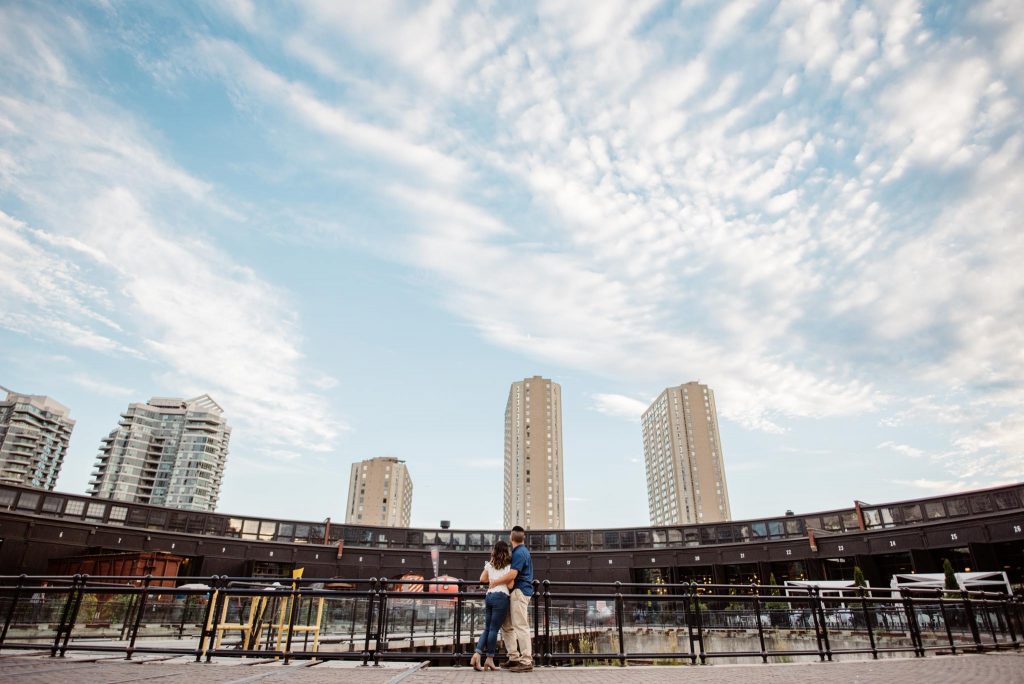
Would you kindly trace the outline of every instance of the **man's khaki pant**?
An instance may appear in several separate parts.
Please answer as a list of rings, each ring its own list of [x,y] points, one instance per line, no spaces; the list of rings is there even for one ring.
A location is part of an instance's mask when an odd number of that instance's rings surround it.
[[[530,597],[523,594],[521,590],[517,589],[510,593],[510,608],[501,629],[503,642],[508,653],[509,659],[532,664],[532,641],[528,610],[530,601]]]

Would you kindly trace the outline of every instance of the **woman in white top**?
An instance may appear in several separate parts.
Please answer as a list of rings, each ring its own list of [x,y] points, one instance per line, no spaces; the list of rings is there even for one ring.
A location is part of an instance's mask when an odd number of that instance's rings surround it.
[[[510,602],[509,591],[518,573],[510,567],[511,559],[511,551],[507,542],[500,540],[494,544],[490,559],[485,565],[480,577],[480,583],[489,585],[485,598],[485,626],[480,635],[471,663],[475,670],[497,670],[493,660],[496,653],[497,636],[508,612]],[[481,668],[481,660],[486,653],[486,661]]]

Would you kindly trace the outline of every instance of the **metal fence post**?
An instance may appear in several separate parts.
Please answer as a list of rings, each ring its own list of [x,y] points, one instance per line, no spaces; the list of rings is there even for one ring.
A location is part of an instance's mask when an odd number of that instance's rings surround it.
[[[221,617],[228,598],[226,592],[228,588],[226,580],[226,576],[222,576],[219,591],[217,591],[214,604],[210,633],[210,644],[206,651],[206,663],[212,662],[212,655],[214,650],[218,644],[217,638]]]
[[[366,626],[362,666],[367,666],[369,658],[371,657],[370,646],[376,590],[378,582],[377,578],[370,578],[369,583],[369,589],[367,595]]]
[[[907,625],[911,638],[914,651],[916,657],[924,657],[923,645],[912,596],[904,596],[902,601],[907,620]]]
[[[349,640],[350,650],[354,650],[354,638],[356,622],[356,618],[358,605],[358,598],[353,596],[354,597],[349,597],[351,601],[351,609],[350,632]]]
[[[212,644],[213,634],[211,620],[213,616],[214,605],[217,601],[219,597],[218,589],[219,585],[219,577],[215,575],[210,577],[210,592],[207,599],[207,603],[200,632],[200,639],[196,649],[195,662],[199,663],[209,644]]]
[[[138,632],[147,602],[148,592],[152,577],[151,575],[146,575],[143,582],[142,592],[139,599],[138,606],[134,617],[133,624],[129,637],[129,643],[126,652],[126,660],[131,660],[135,647],[136,640]]]
[[[991,612],[989,609],[991,603],[990,599],[986,598],[985,593],[983,591],[981,602],[984,620],[988,627],[993,639],[993,647],[995,650],[999,650],[998,640],[995,625],[993,624]]]
[[[692,610],[697,628],[697,638],[699,649],[699,657],[702,665],[706,664],[706,653],[704,640],[703,619],[698,590],[698,584],[694,581],[690,582]]]
[[[298,608],[300,600],[300,593],[299,585],[300,579],[296,579],[293,583],[292,589],[289,596],[290,600],[288,628],[288,633],[286,638],[284,658],[284,664],[287,665],[290,660],[295,623],[297,618]]]
[[[1003,611],[1004,618],[1006,621],[1010,639],[1010,646],[1015,648],[1019,647],[1016,631],[1014,627],[1013,602],[1013,597],[1011,596],[1001,600],[1001,604]]]
[[[533,617],[533,630],[531,636],[531,655],[544,652],[538,645],[541,640],[540,619],[540,612],[541,608],[540,603],[541,599],[540,586],[540,581],[535,579],[532,583],[533,591],[532,609]]]
[[[624,603],[621,591],[621,581],[615,581],[615,614],[616,626],[618,637],[618,658],[620,662],[620,666],[625,666],[626,660],[624,633],[624,621],[623,617]]]
[[[956,655],[956,645],[953,637],[952,630],[946,609],[946,605],[944,600],[945,592],[943,589],[936,589],[938,606],[947,636],[952,655]]]
[[[961,597],[964,607],[965,618],[968,622],[977,652],[980,653],[984,651],[984,647],[981,640],[975,615],[969,593],[966,589],[961,589]]]
[[[864,586],[859,586],[858,591],[861,601],[862,610],[864,617],[868,634],[873,659],[878,660],[878,652],[870,613],[866,596],[866,590]]]
[[[544,643],[545,649],[543,655],[543,660],[542,665],[551,665],[551,648],[550,625],[550,612],[551,608],[550,589],[550,581],[545,579],[543,583],[544,617]]]
[[[462,633],[461,624],[464,606],[464,593],[465,589],[462,579],[458,580],[455,609],[453,620],[454,620],[453,631],[453,665],[458,667],[461,663],[462,653],[461,637]]]
[[[758,583],[752,582],[751,586],[754,597],[753,604],[754,602],[755,617],[758,634],[761,658],[763,663],[767,665],[768,658],[766,649],[760,599],[760,589]]]
[[[64,658],[73,629],[76,623],[77,619],[84,597],[87,586],[88,578],[89,577],[86,573],[81,576],[81,582],[77,599],[71,608],[66,627],[62,644],[60,650],[60,656]]]
[[[697,651],[694,647],[695,639],[693,627],[693,620],[691,608],[690,588],[687,584],[683,594],[683,612],[685,623],[686,623],[691,665],[696,665],[697,659]]]
[[[808,602],[812,617],[812,623],[815,630],[816,643],[820,661],[825,663],[826,651],[824,644],[823,631],[825,627],[824,622],[824,615],[819,610],[819,606],[813,591],[813,587],[808,587]]]
[[[25,574],[21,574],[12,596],[10,608],[7,612],[2,630],[0,633],[0,649],[2,649],[5,639],[14,616],[19,598],[27,576]]]
[[[388,614],[389,610],[388,605],[388,586],[386,582],[381,581],[378,586],[378,614],[376,647],[373,656],[374,666],[379,668],[381,653],[386,650],[388,645]]]
[[[77,597],[77,593],[78,585],[81,580],[81,575],[75,574],[72,579],[61,614],[55,636],[54,642],[51,649],[51,657],[56,657],[58,653],[66,622],[70,613],[73,604]]]
[[[410,624],[410,628],[409,645],[411,649],[415,647],[414,641],[415,625],[417,613],[417,607],[418,605],[415,599],[413,599],[413,607],[411,613]]]

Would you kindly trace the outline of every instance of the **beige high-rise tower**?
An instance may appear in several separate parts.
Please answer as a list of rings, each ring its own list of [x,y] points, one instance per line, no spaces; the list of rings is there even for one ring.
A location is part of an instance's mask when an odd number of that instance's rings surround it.
[[[527,529],[560,529],[564,527],[564,501],[561,394],[559,384],[539,376],[512,383],[505,412],[504,497],[504,525],[506,529],[518,524]]]
[[[413,484],[404,461],[393,457],[377,457],[352,464],[346,514],[346,524],[353,524],[398,527],[408,527],[410,523],[413,491]]]
[[[690,382],[679,386],[666,389],[642,415],[642,424],[650,519],[651,525],[706,523],[732,520],[713,391],[698,382]]]

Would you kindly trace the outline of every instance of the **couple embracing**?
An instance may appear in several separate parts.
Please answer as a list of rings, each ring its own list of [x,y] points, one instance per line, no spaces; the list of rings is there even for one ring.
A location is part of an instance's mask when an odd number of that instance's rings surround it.
[[[511,531],[508,543],[502,540],[497,541],[480,577],[480,582],[488,586],[485,598],[485,625],[479,639],[470,663],[477,670],[497,670],[494,661],[499,628],[508,654],[508,660],[500,666],[512,672],[528,672],[533,670],[531,634],[528,609],[533,590],[533,568],[531,555],[525,545],[525,530],[520,526],[514,526]]]

